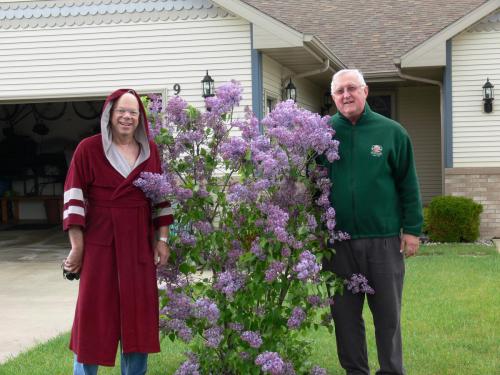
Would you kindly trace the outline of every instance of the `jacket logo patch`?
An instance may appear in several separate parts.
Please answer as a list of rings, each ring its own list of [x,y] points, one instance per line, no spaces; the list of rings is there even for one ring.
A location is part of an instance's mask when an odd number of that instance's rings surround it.
[[[375,157],[381,157],[383,153],[383,147],[380,145],[372,145],[371,150],[371,155]]]

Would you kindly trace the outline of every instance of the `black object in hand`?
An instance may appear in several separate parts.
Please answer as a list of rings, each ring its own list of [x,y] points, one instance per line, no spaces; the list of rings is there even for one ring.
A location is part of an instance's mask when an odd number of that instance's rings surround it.
[[[64,268],[64,260],[61,266],[61,267],[63,271],[63,278],[64,278],[71,281],[74,280],[79,280],[80,276],[80,274],[78,273],[74,273],[69,271]]]

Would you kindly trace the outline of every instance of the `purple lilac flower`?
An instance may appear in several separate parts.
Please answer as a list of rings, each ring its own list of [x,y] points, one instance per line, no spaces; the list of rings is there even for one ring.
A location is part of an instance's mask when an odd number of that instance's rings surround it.
[[[228,258],[227,260],[228,264],[233,265],[236,263],[239,258],[243,253],[243,248],[242,250],[241,242],[236,240],[233,240],[231,249],[228,253]]]
[[[306,250],[299,255],[299,262],[292,268],[297,274],[297,278],[300,280],[306,280],[308,279],[315,280],[321,268],[317,262],[316,258],[310,251]]]
[[[218,326],[217,327],[213,327],[208,329],[204,331],[204,336],[207,341],[207,346],[213,348],[217,348],[222,340],[223,338],[223,328]]]
[[[288,242],[288,234],[285,229],[287,225],[289,218],[289,214],[285,211],[279,207],[270,203],[260,204],[259,208],[267,217],[266,223],[268,227],[268,230],[274,232],[275,234],[281,242]]]
[[[320,296],[316,295],[312,295],[307,297],[307,302],[312,305],[316,307],[320,307],[322,304],[322,300]]]
[[[201,187],[197,192],[197,196],[199,196],[201,198],[205,198],[209,196],[209,194],[207,190],[203,187]]]
[[[170,331],[176,332],[179,337],[185,342],[188,343],[192,340],[193,336],[191,328],[189,328],[184,320],[178,319],[173,319],[166,322],[165,327]]]
[[[258,355],[255,360],[255,365],[261,366],[261,370],[265,373],[269,373],[272,375],[283,375],[285,365],[283,360],[280,358],[279,353],[266,351]]]
[[[190,298],[186,295],[182,293],[178,293],[171,291],[167,291],[168,302],[162,310],[164,314],[171,318],[184,320],[189,318],[192,314],[192,306]]]
[[[308,214],[306,215],[307,221],[307,225],[309,230],[312,232],[316,229],[317,225],[317,222],[315,216],[310,214]]]
[[[216,96],[222,100],[225,106],[228,110],[233,107],[238,106],[242,98],[243,89],[240,83],[232,79],[230,82],[222,84],[217,88],[216,92]]]
[[[342,241],[350,239],[350,235],[348,233],[340,231],[336,231],[335,234],[334,239],[337,240]]]
[[[368,281],[364,275],[360,274],[352,274],[349,280],[344,280],[344,284],[345,283],[348,290],[355,294],[360,293],[358,292],[369,294],[374,294],[375,292],[373,288],[368,284]]]
[[[253,242],[252,242],[250,251],[260,260],[262,261],[265,260],[265,254],[264,254],[259,242],[260,240],[258,236]]]
[[[296,373],[291,362],[285,362],[283,373],[285,375],[296,375]]]
[[[159,121],[157,120],[153,121],[148,121],[149,135],[148,133],[149,137],[150,140],[154,140],[156,136],[157,136],[160,134],[160,130]]]
[[[193,235],[187,232],[183,232],[185,231],[181,232],[179,237],[182,244],[190,246],[194,246],[196,243],[196,237]]]
[[[193,194],[192,190],[178,187],[178,188],[175,189],[175,197],[180,201],[184,201],[192,197],[193,195]]]
[[[327,375],[327,371],[325,369],[318,366],[314,366],[311,370],[310,373],[310,375]]]
[[[279,276],[285,269],[285,265],[283,262],[279,261],[273,261],[265,272],[265,281],[269,283],[270,283],[277,279]]]
[[[291,329],[295,329],[299,328],[302,323],[305,319],[306,318],[306,314],[303,309],[299,307],[295,307],[293,310],[291,315],[287,322],[287,326]]]
[[[281,251],[281,256],[285,258],[287,258],[291,255],[291,251],[289,247],[283,247]]]
[[[235,162],[239,162],[245,156],[248,146],[249,146],[247,142],[241,138],[233,137],[228,141],[222,144],[220,150],[222,157],[226,160]]]
[[[174,374],[175,375],[200,375],[199,369],[199,365],[198,360],[195,355],[191,353],[189,357],[189,359],[182,363],[180,367],[178,368]]]
[[[261,337],[259,333],[257,332],[249,331],[245,331],[240,335],[241,339],[245,341],[253,348],[258,348],[261,346],[263,342]]]
[[[153,203],[157,203],[162,201],[166,196],[173,193],[174,191],[173,187],[165,174],[154,173],[150,172],[141,172],[140,177],[136,179],[133,183],[136,187],[140,188],[144,193]]]
[[[237,183],[230,186],[228,196],[228,201],[236,203],[239,202],[253,202],[255,201],[257,197],[255,193],[251,191],[245,186],[239,183]]]
[[[193,222],[193,227],[198,230],[203,234],[205,235],[209,234],[213,232],[213,229],[212,224],[207,221],[198,221],[194,223]]]
[[[253,183],[252,189],[257,192],[260,192],[267,189],[271,186],[271,182],[267,179],[259,179]]]
[[[157,94],[150,94],[148,96],[150,100],[148,106],[149,111],[152,112],[157,113],[161,112],[162,108],[162,96]]]
[[[231,322],[233,323],[229,323],[228,326],[229,328],[237,332],[241,332],[243,329],[243,325],[239,323],[237,323]]]
[[[225,294],[228,299],[232,299],[234,293],[243,287],[245,278],[242,274],[239,274],[235,271],[229,270],[231,271],[226,271],[218,274],[217,281],[214,285],[214,288]]]
[[[178,96],[174,96],[168,100],[166,111],[166,118],[167,122],[171,122],[181,126],[185,126],[188,122],[188,117],[186,112],[187,106],[188,108],[188,103]]]
[[[245,110],[245,121],[235,121],[235,126],[237,126],[241,131],[242,138],[248,141],[256,138],[260,135],[259,128],[259,122],[257,118],[250,109],[248,106]]]
[[[200,319],[206,319],[211,325],[216,324],[219,318],[220,314],[219,310],[215,302],[207,298],[199,298],[194,304],[193,310],[194,316]]]

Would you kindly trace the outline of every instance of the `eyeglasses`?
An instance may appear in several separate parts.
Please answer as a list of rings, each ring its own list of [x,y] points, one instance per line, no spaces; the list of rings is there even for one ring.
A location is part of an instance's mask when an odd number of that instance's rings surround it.
[[[350,85],[343,88],[339,88],[334,91],[334,95],[339,96],[343,95],[345,91],[346,93],[352,94],[357,90],[360,88],[364,87],[364,85]]]
[[[137,117],[139,116],[139,112],[135,110],[130,110],[122,108],[120,108],[112,110],[117,113],[121,116],[125,115],[127,112],[133,117]]]

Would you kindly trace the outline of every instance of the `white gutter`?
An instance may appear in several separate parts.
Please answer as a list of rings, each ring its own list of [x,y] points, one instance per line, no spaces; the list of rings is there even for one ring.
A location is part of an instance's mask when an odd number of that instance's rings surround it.
[[[396,60],[395,63],[397,70],[398,76],[403,79],[413,81],[425,83],[438,86],[440,90],[440,121],[441,143],[441,190],[443,195],[445,191],[445,170],[444,166],[445,160],[446,155],[444,155],[444,145],[445,141],[444,136],[444,100],[443,83],[439,81],[430,79],[413,76],[406,74],[402,73],[401,70],[400,60]]]
[[[325,59],[323,62],[323,66],[315,70],[298,74],[292,77],[297,79],[319,74],[323,73],[330,69],[330,61],[329,59]]]

